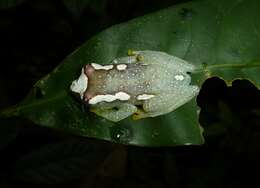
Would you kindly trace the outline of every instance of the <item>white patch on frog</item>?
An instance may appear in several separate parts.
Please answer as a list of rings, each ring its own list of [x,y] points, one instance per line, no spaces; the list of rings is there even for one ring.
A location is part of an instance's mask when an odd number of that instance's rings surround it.
[[[137,96],[137,100],[147,100],[152,98],[156,95],[146,94],[142,94]]]
[[[126,64],[120,64],[116,66],[117,70],[120,70],[118,71],[122,70],[126,70],[127,66]]]
[[[105,95],[98,95],[94,97],[89,100],[89,104],[93,104],[92,105],[96,104],[100,102],[112,102],[116,100],[125,101],[130,99],[130,95],[126,94],[128,93],[123,92],[119,92],[114,95],[109,94]]]
[[[184,76],[182,75],[176,75],[173,77],[177,80],[182,81],[184,78]]]
[[[85,75],[84,70],[85,69],[82,69],[80,77],[76,80],[73,81],[70,87],[71,91],[76,92],[74,93],[79,93],[81,98],[82,99],[83,99],[84,93],[86,90],[88,86],[88,77]]]
[[[96,70],[108,70],[113,69],[114,65],[104,65],[104,66],[99,64],[93,63],[91,63],[92,67]]]
[[[116,99],[118,99],[123,101],[128,100],[130,99],[130,95],[126,94],[128,93],[123,92],[119,92],[114,95],[118,98]]]

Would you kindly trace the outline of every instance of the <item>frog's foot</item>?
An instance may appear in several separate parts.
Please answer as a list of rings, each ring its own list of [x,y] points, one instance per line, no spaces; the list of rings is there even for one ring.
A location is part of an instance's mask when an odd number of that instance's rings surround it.
[[[90,111],[95,113],[100,116],[111,121],[116,122],[117,122],[121,120],[126,118],[136,112],[137,108],[133,105],[132,104],[115,102],[116,103],[110,103],[109,102],[110,106],[102,107],[104,106],[97,108],[90,108]]]
[[[133,117],[132,115],[133,120],[138,120],[144,118],[149,117],[145,111],[143,109],[137,108],[137,110],[133,115]]]

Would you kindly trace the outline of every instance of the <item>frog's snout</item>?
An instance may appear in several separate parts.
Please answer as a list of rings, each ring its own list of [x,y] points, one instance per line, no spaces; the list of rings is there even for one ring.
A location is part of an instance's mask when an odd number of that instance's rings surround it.
[[[70,86],[70,90],[74,93],[78,94],[80,96],[81,100],[83,100],[85,91],[87,90],[88,86],[88,77],[85,73],[85,71],[83,67],[81,73],[81,74],[78,79],[73,81]]]

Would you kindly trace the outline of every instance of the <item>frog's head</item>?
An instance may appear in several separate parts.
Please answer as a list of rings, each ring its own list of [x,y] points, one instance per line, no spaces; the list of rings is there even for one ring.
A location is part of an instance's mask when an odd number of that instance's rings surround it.
[[[80,100],[84,100],[84,95],[88,87],[88,76],[94,72],[94,71],[93,67],[89,64],[86,65],[86,66],[82,68],[81,74],[78,79],[73,81],[70,87],[70,90],[77,96],[75,97],[82,99]]]

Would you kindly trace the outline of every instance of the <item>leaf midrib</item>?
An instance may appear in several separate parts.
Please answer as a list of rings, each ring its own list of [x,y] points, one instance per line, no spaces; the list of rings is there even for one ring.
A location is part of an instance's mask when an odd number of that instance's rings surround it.
[[[251,61],[253,62],[245,63],[233,63],[221,64],[217,64],[203,65],[195,70],[195,73],[199,73],[209,71],[217,70],[222,69],[222,70],[225,69],[245,69],[245,68],[247,69],[260,67],[260,61]]]
[[[20,111],[25,110],[23,109],[31,108],[37,106],[39,106],[43,104],[47,104],[53,101],[60,100],[60,99],[65,97],[66,96],[66,92],[62,91],[56,95],[55,96],[44,99],[29,103],[30,104],[18,106],[13,106],[7,109],[0,112],[0,117],[8,117],[15,116],[19,115]]]

